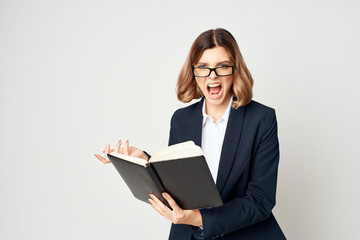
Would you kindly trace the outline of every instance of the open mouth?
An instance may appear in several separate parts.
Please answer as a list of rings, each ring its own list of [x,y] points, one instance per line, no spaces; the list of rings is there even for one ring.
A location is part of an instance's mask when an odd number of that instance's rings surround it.
[[[207,88],[210,95],[212,96],[216,95],[220,93],[222,87],[221,84],[217,83],[215,84],[211,84],[207,85]]]

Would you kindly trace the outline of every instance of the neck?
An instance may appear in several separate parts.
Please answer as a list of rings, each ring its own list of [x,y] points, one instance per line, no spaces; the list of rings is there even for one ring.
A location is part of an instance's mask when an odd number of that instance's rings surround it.
[[[211,104],[205,99],[205,111],[207,115],[211,116],[214,121],[216,122],[221,119],[221,118],[224,114],[228,106],[229,102],[232,97],[231,95],[230,97],[228,97],[226,101],[219,105],[215,105]]]

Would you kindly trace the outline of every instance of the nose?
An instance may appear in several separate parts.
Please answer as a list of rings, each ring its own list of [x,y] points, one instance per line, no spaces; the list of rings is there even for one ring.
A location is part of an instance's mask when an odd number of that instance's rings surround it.
[[[212,79],[215,79],[217,77],[216,73],[214,69],[211,70],[213,71],[211,71],[209,76],[208,77]]]

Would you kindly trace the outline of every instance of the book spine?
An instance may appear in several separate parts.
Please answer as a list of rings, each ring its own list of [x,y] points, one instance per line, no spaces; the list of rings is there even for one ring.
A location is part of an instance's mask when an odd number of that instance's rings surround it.
[[[147,164],[146,169],[148,172],[150,176],[153,180],[156,186],[160,193],[164,192],[164,188],[162,183],[155,169],[152,165],[153,164]]]
[[[156,171],[156,170],[150,162],[148,165],[147,163],[146,169],[148,173],[153,180],[153,181],[157,188],[160,194],[161,193],[165,192],[164,186],[159,176]],[[157,196],[161,201],[171,209],[171,208],[167,202],[163,197],[164,196]]]

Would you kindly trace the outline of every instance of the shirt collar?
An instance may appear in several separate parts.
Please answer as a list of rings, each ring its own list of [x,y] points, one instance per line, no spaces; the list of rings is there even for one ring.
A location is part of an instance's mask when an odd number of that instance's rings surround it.
[[[229,117],[232,104],[233,100],[233,98],[231,97],[228,105],[226,110],[225,111],[223,115],[218,121],[219,123],[221,120],[225,120],[223,121],[227,122]],[[202,125],[204,126],[207,120],[209,119],[213,120],[210,116],[205,113],[205,102],[206,102],[204,99],[202,109],[203,121]]]

